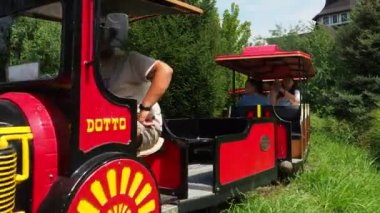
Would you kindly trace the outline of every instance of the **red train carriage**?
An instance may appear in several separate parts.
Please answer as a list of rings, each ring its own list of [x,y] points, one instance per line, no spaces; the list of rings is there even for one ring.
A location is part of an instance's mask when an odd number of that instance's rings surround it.
[[[266,46],[247,47],[240,55],[228,55],[215,57],[218,64],[233,70],[235,77],[235,72],[241,73],[257,80],[262,80],[266,86],[264,88],[265,92],[269,93],[271,85],[274,81],[290,77],[296,82],[304,84],[301,88],[301,103],[299,107],[289,106],[263,106],[233,107],[231,112],[232,116],[237,116],[236,112],[243,112],[244,116],[256,118],[259,111],[262,115],[261,116],[274,118],[276,121],[276,151],[277,159],[282,166],[287,166],[281,162],[292,162],[293,166],[297,168],[303,163],[307,155],[308,147],[310,136],[310,110],[309,105],[302,98],[306,93],[306,84],[307,80],[315,75],[315,71],[312,65],[311,56],[305,53],[298,51],[284,51],[275,45],[268,45]],[[244,94],[245,89],[235,89],[235,85],[230,93],[236,96]],[[289,172],[288,165],[285,169]]]

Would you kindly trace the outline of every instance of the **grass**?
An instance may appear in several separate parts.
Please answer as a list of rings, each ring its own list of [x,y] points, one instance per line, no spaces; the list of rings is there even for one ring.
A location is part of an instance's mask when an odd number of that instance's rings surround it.
[[[380,173],[376,168],[368,151],[354,145],[342,135],[341,131],[331,132],[326,132],[321,123],[321,119],[312,118],[317,127],[313,129],[311,147],[309,157],[303,172],[293,179],[289,185],[285,186],[277,186],[270,190],[265,190],[264,194],[261,189],[248,194],[243,202],[231,206],[228,212],[234,213],[245,212],[343,212],[380,212]],[[340,132],[338,136],[336,132]]]

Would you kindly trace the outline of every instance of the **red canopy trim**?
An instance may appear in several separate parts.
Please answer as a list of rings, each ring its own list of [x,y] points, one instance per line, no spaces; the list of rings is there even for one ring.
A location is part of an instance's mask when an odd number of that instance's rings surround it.
[[[265,46],[260,46],[248,47],[243,50],[242,54],[236,55],[232,55],[216,56],[216,62],[220,65],[244,74],[254,78],[263,80],[270,79],[281,79],[286,77],[297,78],[306,78],[315,76],[315,71],[312,64],[312,60],[310,55],[300,51],[283,51],[276,45],[269,45]]]

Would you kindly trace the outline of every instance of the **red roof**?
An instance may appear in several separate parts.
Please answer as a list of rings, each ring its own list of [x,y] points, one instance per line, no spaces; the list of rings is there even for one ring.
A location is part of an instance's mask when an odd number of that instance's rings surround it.
[[[245,88],[237,88],[237,90],[236,88],[234,92],[234,90],[230,90],[229,89],[228,94],[232,95],[233,94],[237,95],[241,95],[245,94],[246,90]]]
[[[297,78],[303,78],[315,76],[315,71],[313,67],[311,57],[310,55],[300,51],[283,51],[276,45],[267,45],[265,46],[254,46],[245,48],[241,54],[237,55],[232,55],[216,56],[216,62],[220,65],[244,74],[252,77],[256,79],[260,79],[264,80],[269,79],[281,79],[286,77]]]

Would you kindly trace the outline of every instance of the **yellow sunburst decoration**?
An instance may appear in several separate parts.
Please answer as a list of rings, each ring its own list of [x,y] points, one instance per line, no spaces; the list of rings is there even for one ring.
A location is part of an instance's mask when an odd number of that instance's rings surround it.
[[[119,160],[110,162],[101,167],[92,174],[90,176],[79,189],[72,203],[75,207],[71,206],[69,212],[88,213],[140,213],[159,212],[158,193],[154,180],[149,171],[139,163],[135,161],[127,159],[123,159],[124,163],[122,167]]]

